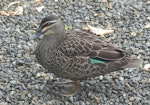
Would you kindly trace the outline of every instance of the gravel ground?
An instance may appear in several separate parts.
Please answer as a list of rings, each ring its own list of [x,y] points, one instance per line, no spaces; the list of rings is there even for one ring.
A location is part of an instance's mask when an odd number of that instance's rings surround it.
[[[66,27],[71,26],[75,29],[83,30],[87,23],[93,26],[98,27],[107,28],[111,27],[115,28],[115,33],[107,35],[105,38],[100,38],[105,41],[109,43],[113,43],[114,45],[127,50],[130,50],[138,56],[140,56],[144,61],[143,65],[150,63],[150,30],[143,27],[150,22],[148,18],[150,15],[150,4],[146,4],[147,0],[109,0],[105,3],[101,2],[102,0],[59,0],[56,2],[53,0],[42,0],[42,4],[37,4],[32,0],[24,1],[22,0],[23,4],[19,4],[24,8],[23,14],[18,16],[6,16],[0,15],[0,105],[150,105],[150,70],[146,71],[142,69],[144,67],[133,69],[127,69],[123,71],[119,71],[115,72],[105,75],[93,78],[90,78],[81,82],[80,90],[78,94],[70,97],[65,97],[57,95],[58,93],[58,89],[55,85],[55,81],[56,83],[60,79],[49,73],[46,73],[46,70],[39,65],[36,60],[34,55],[34,51],[38,41],[28,41],[28,37],[35,32],[42,18],[52,13],[61,16],[64,20]],[[0,0],[0,10],[8,10],[8,5],[12,0]],[[46,6],[41,12],[37,12],[36,8],[42,5]],[[17,5],[13,5],[10,9],[14,9]]]

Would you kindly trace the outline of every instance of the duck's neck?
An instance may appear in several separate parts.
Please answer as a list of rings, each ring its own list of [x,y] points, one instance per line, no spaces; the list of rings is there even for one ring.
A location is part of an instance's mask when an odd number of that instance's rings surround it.
[[[65,37],[65,35],[60,35],[62,36],[56,35],[58,36],[54,35],[56,36],[52,35],[51,36],[45,35],[41,41],[40,44],[42,44],[43,47],[51,49],[57,47],[61,41],[63,41]]]
[[[60,42],[64,39],[58,39],[57,37],[47,36],[45,35],[40,42],[37,47],[36,52],[36,57],[37,59],[40,64],[44,65],[45,68],[47,68],[49,64],[46,63],[52,60],[51,58],[55,58],[52,56],[55,56],[55,54],[57,51],[57,49],[60,44]]]

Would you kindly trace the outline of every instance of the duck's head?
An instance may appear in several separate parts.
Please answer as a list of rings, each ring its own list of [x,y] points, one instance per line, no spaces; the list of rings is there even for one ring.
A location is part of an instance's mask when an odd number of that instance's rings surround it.
[[[42,35],[46,36],[57,37],[61,37],[59,36],[63,37],[65,33],[64,25],[62,20],[58,17],[53,15],[49,15],[51,16],[48,16],[42,19],[42,20],[38,29],[35,34],[30,36],[29,39],[29,40],[33,40],[37,38]]]

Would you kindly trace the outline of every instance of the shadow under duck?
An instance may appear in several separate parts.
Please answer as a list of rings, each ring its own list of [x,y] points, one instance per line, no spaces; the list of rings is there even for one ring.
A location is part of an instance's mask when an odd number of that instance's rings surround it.
[[[74,88],[73,93],[76,93],[77,91],[78,86],[79,80],[87,79],[88,78],[106,74],[114,71],[121,70],[125,68],[130,68],[139,66],[142,64],[142,60],[131,55],[126,51],[117,48],[104,42],[99,39],[94,37],[94,34],[92,37],[89,33],[80,31],[65,31],[64,23],[63,22],[59,17],[52,15],[46,17],[42,19],[40,26],[35,35],[30,36],[31,40],[35,39],[40,36],[43,35],[43,36],[37,47],[35,52],[37,60],[41,65],[51,73],[55,74],[56,76],[75,81],[76,82],[70,82],[71,84],[75,84]],[[68,83],[61,83],[64,84],[70,84]],[[68,94],[70,93],[66,93],[64,94]]]

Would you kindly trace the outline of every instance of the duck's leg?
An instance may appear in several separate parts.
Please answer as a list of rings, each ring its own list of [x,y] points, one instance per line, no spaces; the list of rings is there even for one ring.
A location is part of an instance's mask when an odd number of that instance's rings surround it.
[[[74,81],[66,82],[62,82],[57,84],[58,86],[64,88],[60,90],[60,95],[65,96],[71,96],[77,93],[79,89],[79,85],[80,81],[78,80]]]

